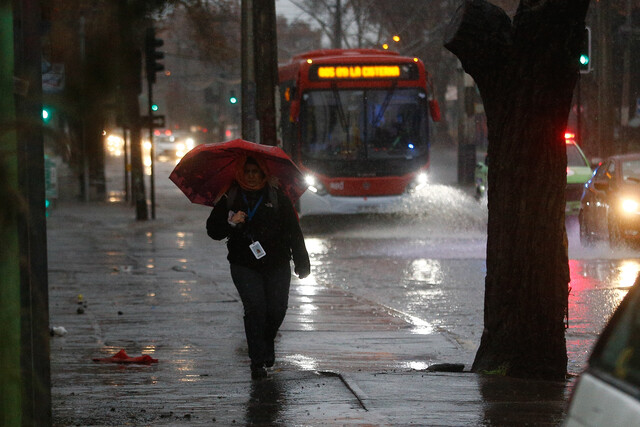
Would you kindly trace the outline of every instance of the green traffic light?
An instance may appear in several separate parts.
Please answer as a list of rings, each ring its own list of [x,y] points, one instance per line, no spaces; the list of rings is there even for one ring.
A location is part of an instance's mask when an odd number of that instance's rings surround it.
[[[581,65],[588,65],[590,60],[588,55],[584,54],[581,54],[579,60]]]
[[[158,111],[158,107],[159,108],[157,104],[153,104],[151,107],[152,111]]]
[[[48,122],[50,120],[51,116],[50,112],[47,109],[43,108],[42,111],[42,118],[44,122]]]
[[[237,102],[237,98],[233,96],[229,98],[229,102],[232,104],[236,104]]]

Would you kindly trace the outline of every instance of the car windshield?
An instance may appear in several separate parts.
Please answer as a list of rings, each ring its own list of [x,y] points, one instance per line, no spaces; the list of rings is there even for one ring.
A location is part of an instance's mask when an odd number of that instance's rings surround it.
[[[622,161],[621,166],[622,176],[624,181],[630,183],[640,183],[640,159],[638,160],[634,160]]]
[[[312,91],[304,94],[303,101],[302,153],[307,158],[322,160],[333,160],[414,158],[428,153],[428,127],[425,94],[417,89],[401,89],[393,87],[385,89]]]
[[[576,145],[571,143],[566,143],[567,159],[567,165],[574,167],[589,167],[589,166]]]

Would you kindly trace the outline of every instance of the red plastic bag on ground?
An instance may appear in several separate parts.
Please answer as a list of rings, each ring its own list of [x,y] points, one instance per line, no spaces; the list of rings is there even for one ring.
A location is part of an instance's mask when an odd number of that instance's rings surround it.
[[[108,363],[137,364],[145,364],[158,363],[158,359],[155,359],[148,355],[143,354],[143,355],[136,357],[131,357],[127,355],[124,349],[122,349],[117,353],[111,357],[101,358],[93,358],[93,362]]]

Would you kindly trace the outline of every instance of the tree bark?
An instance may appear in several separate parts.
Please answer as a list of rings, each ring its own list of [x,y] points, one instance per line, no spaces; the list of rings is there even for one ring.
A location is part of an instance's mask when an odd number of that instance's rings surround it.
[[[458,10],[449,27],[445,47],[458,56],[466,72],[474,78],[483,99],[487,118],[489,144],[487,274],[485,280],[484,330],[472,369],[476,372],[492,371],[518,377],[560,379],[565,378],[567,361],[564,320],[567,312],[569,274],[565,220],[566,152],[564,136],[574,88],[578,77],[578,52],[589,0],[562,0],[522,1],[512,22],[502,9],[483,0],[467,0]]]

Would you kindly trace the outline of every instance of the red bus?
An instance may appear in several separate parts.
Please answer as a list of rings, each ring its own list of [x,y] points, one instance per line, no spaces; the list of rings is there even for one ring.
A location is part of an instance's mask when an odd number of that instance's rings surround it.
[[[280,92],[280,137],[282,146],[305,174],[309,188],[300,200],[299,214],[306,215],[401,212],[405,202],[417,187],[425,182],[429,163],[430,132],[429,111],[433,120],[438,120],[439,110],[428,89],[429,77],[422,62],[418,58],[406,57],[390,51],[370,49],[332,49],[311,51],[293,57],[290,62],[279,67]]]

